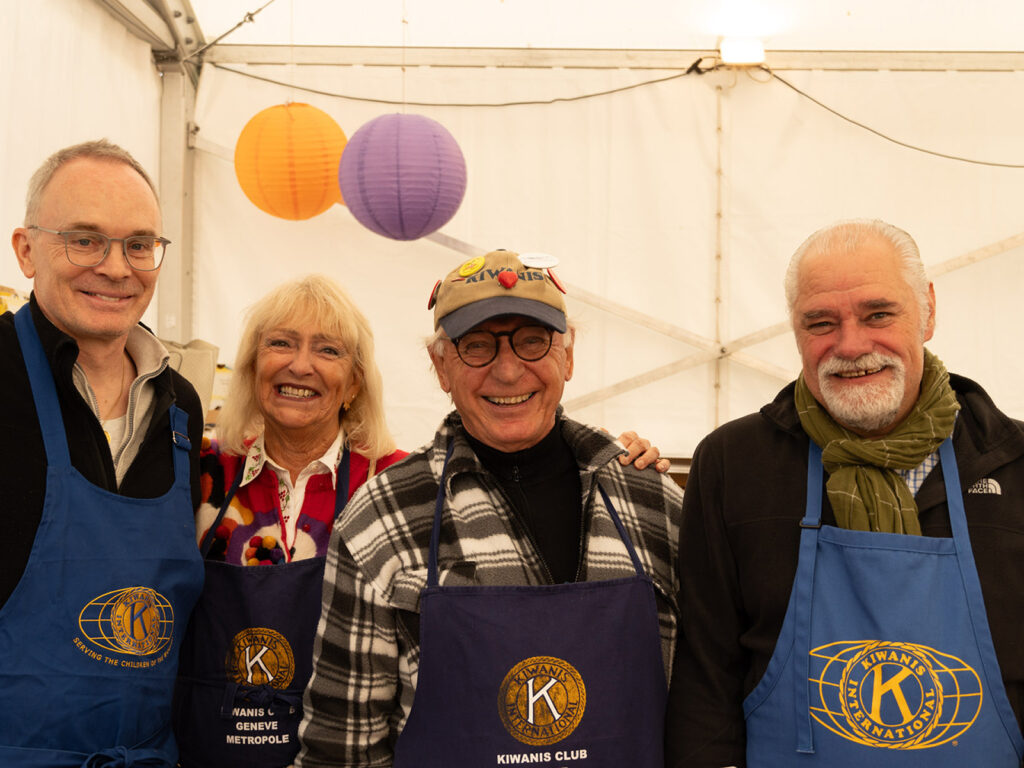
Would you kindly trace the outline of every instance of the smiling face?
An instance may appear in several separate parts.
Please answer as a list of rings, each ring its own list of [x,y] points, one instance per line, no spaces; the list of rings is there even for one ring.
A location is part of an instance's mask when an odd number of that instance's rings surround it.
[[[125,259],[120,243],[111,243],[109,255],[98,265],[90,268],[77,267],[68,261],[61,236],[18,227],[11,238],[19,264],[26,277],[33,279],[33,290],[43,312],[56,326],[80,342],[121,342],[142,317],[153,295],[159,270],[144,272],[133,270]],[[154,194],[144,179],[127,164],[109,159],[83,157],[68,162],[55,173],[42,194],[33,224],[55,230],[89,230],[120,238],[135,235],[161,235],[161,215]]]
[[[442,356],[430,352],[442,389],[450,394],[469,434],[489,446],[503,452],[519,451],[537,444],[554,426],[556,409],[560,401],[565,384],[572,376],[573,363],[572,348],[565,345],[567,335],[555,333],[548,354],[539,360],[531,362],[523,361],[512,352],[507,337],[500,339],[497,357],[486,366],[474,368],[463,363],[450,340],[445,342]],[[524,325],[535,325],[536,321],[526,317],[513,316],[493,319],[477,325],[476,329],[496,332],[513,330]]]
[[[265,331],[259,338],[256,360],[255,381],[257,405],[262,415],[268,439],[297,439],[331,443],[339,433],[341,408],[354,399],[360,388],[353,368],[353,358],[339,339],[322,334],[318,328],[306,326],[299,328],[282,326]]]
[[[923,321],[918,298],[902,272],[899,255],[888,241],[875,237],[861,242],[856,248],[833,252],[810,252],[800,265],[793,315],[794,330],[803,365],[803,375],[810,391],[839,424],[864,437],[874,437],[887,433],[908,414],[918,399],[923,372],[923,345],[934,332],[934,291],[928,287],[927,314]]]

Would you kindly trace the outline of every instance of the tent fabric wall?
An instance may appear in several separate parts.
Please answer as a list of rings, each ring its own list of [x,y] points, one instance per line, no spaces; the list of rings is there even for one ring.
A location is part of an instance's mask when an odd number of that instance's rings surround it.
[[[1021,235],[1024,170],[962,163],[903,149],[830,114],[761,72],[690,75],[589,99],[513,107],[407,106],[444,123],[462,145],[470,175],[466,201],[442,234],[481,250],[499,247],[550,252],[562,260],[557,273],[570,287],[569,309],[579,327],[575,375],[564,398],[574,416],[616,430],[636,428],[673,455],[686,455],[714,425],[759,408],[798,368],[780,283],[789,254],[810,231],[837,218],[877,215],[909,230],[920,243],[926,265],[937,270],[938,330],[930,345],[952,369],[978,378],[1009,413],[1024,417],[1014,310],[1024,270],[1021,245],[1001,246],[989,259],[977,250]],[[402,110],[401,100],[467,104],[574,97],[680,74],[679,70],[519,67],[366,67],[231,65],[235,69],[328,92],[395,101],[390,105],[315,94],[254,80],[209,63],[203,67],[196,107],[195,240],[193,334],[220,346],[223,361],[231,363],[245,307],[280,281],[313,271],[337,277],[369,315],[376,332],[391,421],[401,446],[412,447],[428,439],[449,404],[433,380],[422,343],[433,327],[425,304],[432,285],[465,255],[430,239],[401,244],[377,236],[358,225],[342,205],[304,223],[273,219],[254,208],[238,188],[232,165],[233,144],[246,121],[259,110],[289,99],[307,101],[332,114],[349,135],[379,113]],[[155,176],[160,170],[162,84],[147,44],[131,35],[98,3],[87,0],[0,0],[0,97],[7,106],[1,149],[6,183],[0,193],[0,211],[10,229],[22,222],[27,177],[51,151],[74,142],[104,135],[130,149]],[[840,112],[905,142],[973,158],[1023,164],[1024,71],[800,71],[782,73],[789,81]],[[10,253],[0,264],[0,283],[24,290],[28,286]],[[781,325],[784,329],[733,354],[733,341]],[[608,397],[601,393],[650,372],[646,384]],[[943,274],[951,258],[978,256],[978,262]],[[610,302],[632,319],[601,309]]]
[[[706,295],[685,306],[677,297],[688,276],[706,269],[710,241],[702,223],[713,219],[713,196],[691,169],[704,165],[714,142],[709,130],[698,140],[693,99],[708,100],[710,93],[697,89],[681,98],[645,90],[617,101],[596,99],[572,105],[499,109],[415,108],[447,126],[466,154],[469,179],[466,201],[444,233],[481,247],[550,252],[561,259],[558,275],[565,281],[628,304],[652,308],[670,322],[713,332],[713,309]],[[370,318],[377,335],[391,422],[401,445],[412,446],[427,441],[449,404],[432,379],[422,341],[434,329],[426,302],[433,284],[466,256],[425,241],[398,243],[365,231],[342,206],[308,222],[285,222],[266,215],[246,203],[234,180],[229,150],[247,119],[261,108],[288,98],[306,100],[333,115],[349,135],[373,116],[399,108],[328,99],[256,82],[216,68],[204,70],[196,106],[200,151],[196,251],[196,275],[243,260],[247,265],[229,284],[212,280],[196,286],[196,328],[205,328],[222,318],[217,332],[226,331],[245,305],[282,280],[308,272],[325,272],[343,283]],[[649,77],[646,73],[582,70],[553,75],[547,70],[447,70],[409,71],[406,86],[419,100],[458,101],[533,98],[613,88]],[[626,332],[611,323],[616,339],[607,342],[609,320],[574,301],[570,291],[570,310],[580,327],[575,374],[566,397],[643,364],[671,361],[680,346],[642,328]],[[310,87],[345,85],[348,91],[400,98],[401,77],[398,71],[356,68],[348,71],[302,67],[301,76]],[[597,408],[579,415],[616,431],[624,427]],[[680,131],[694,137],[665,155],[660,150]],[[636,119],[648,126],[645,143],[637,144]],[[236,330],[231,341],[217,337],[223,351],[235,348]],[[672,196],[661,200],[649,191],[669,188]],[[277,72],[258,67],[262,75],[287,76],[287,67]],[[216,210],[204,203],[215,186]],[[683,250],[693,252],[689,260],[675,257]],[[246,211],[231,220],[226,211]]]
[[[153,66],[150,46],[132,35],[97,3],[78,0],[0,0],[3,22],[0,27],[0,104],[4,105],[0,129],[0,166],[4,171],[4,183],[0,188],[0,218],[7,232],[22,224],[25,212],[25,193],[30,175],[55,149],[82,141],[106,137],[131,151],[158,183],[159,163],[161,78]],[[11,250],[0,261],[0,283],[24,291],[31,285],[21,273]],[[156,315],[151,307],[146,318]]]
[[[762,73],[717,72],[685,77],[582,101],[511,107],[407,107],[443,122],[461,144],[470,174],[466,201],[443,233],[483,249],[499,247],[556,254],[562,281],[720,345],[787,320],[781,283],[789,254],[811,231],[838,218],[878,216],[905,228],[918,240],[926,265],[935,265],[1024,231],[1018,209],[1024,196],[1024,170],[994,168],[942,159],[902,148],[837,118]],[[325,272],[342,282],[369,316],[377,335],[391,421],[402,446],[426,441],[448,404],[431,377],[421,340],[433,330],[425,301],[432,284],[463,257],[432,242],[396,243],[363,230],[341,205],[308,222],[276,221],[248,204],[233,179],[231,148],[244,123],[260,109],[289,99],[309,102],[331,114],[349,135],[370,118],[402,107],[324,96],[253,80],[224,67],[204,68],[196,106],[200,150],[197,207],[195,326],[227,352],[236,346],[239,315],[247,304],[280,281],[308,272]],[[1017,72],[809,72],[786,72],[786,79],[839,111],[907,142],[953,154],[1004,162],[1024,162],[1024,147],[1015,129],[1022,119],[1024,76]],[[717,424],[761,407],[800,368],[790,333],[783,333],[742,351],[764,364],[754,369],[730,359],[696,365],[628,392],[573,410],[575,417],[616,430],[635,427],[673,455],[688,455],[702,436]],[[472,104],[564,97],[603,91],[679,73],[660,71],[419,67],[402,73],[396,67],[232,66],[237,70],[318,90],[370,98]],[[979,378],[1008,412],[1024,416],[1024,396],[1015,385],[1022,365],[1011,353],[1017,337],[1011,322],[1024,266],[1021,247],[937,278],[938,332],[930,346],[954,369]],[[572,299],[569,308],[579,326],[575,376],[566,389],[566,403],[645,371],[704,354],[704,350]],[[716,243],[720,237],[721,275],[716,272]]]

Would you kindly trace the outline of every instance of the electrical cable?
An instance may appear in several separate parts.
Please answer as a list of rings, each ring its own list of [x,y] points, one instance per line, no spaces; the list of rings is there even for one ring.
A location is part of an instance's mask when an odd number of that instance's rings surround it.
[[[256,14],[257,15],[276,0],[268,0],[264,5],[254,11],[247,12],[237,24],[207,44],[189,54],[182,60],[188,60],[201,54],[212,46],[216,45],[222,40],[245,24],[254,22]]]
[[[323,96],[353,101],[400,106],[472,108],[500,108],[568,103],[602,97],[670,81],[690,75],[702,75],[724,67],[719,62],[704,68],[703,63],[706,57],[699,57],[684,72],[609,89],[572,96],[557,97],[544,100],[531,100],[500,102],[443,102],[411,101],[355,96],[316,89],[287,83],[220,64],[213,64],[218,68],[240,76]],[[809,101],[837,117],[882,139],[907,149],[949,160],[982,166],[1024,170],[1024,164],[981,160],[935,151],[897,139],[848,116],[829,106],[791,83],[764,65],[756,68]]]
[[[218,68],[241,76],[314,94],[353,101],[393,105],[405,105],[425,107],[499,108],[523,106],[544,105],[585,100],[614,94],[677,79],[691,74],[691,70],[668,76],[601,91],[565,97],[557,97],[545,100],[534,100],[503,102],[465,103],[453,102],[423,102],[355,96],[325,91],[302,86],[294,85],[240,70],[220,64],[213,64]]]
[[[980,160],[939,152],[911,144],[897,139],[847,116],[828,106],[770,70],[769,68],[763,66],[758,68],[768,73],[771,77],[806,99],[839,118],[894,144],[915,151],[942,158],[971,164],[994,167],[1017,169],[1024,168],[1024,164],[1017,164]]]

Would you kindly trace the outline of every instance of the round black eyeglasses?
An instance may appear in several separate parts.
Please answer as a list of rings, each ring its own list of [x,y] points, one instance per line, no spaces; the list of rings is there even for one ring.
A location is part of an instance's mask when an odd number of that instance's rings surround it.
[[[474,330],[452,340],[461,361],[471,367],[483,367],[491,363],[497,356],[501,337],[507,337],[513,353],[522,360],[532,362],[542,359],[551,348],[553,335],[551,330],[545,327],[536,325],[527,325],[508,331],[494,332],[486,330]]]

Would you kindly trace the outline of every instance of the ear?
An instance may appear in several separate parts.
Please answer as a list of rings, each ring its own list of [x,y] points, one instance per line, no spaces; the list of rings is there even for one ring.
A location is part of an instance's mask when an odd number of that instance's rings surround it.
[[[934,334],[936,314],[936,303],[933,283],[929,283],[928,290],[928,315],[924,331],[924,341],[930,340]]]
[[[33,279],[36,273],[30,242],[28,229],[23,228],[16,228],[12,235],[12,247],[14,248],[19,266],[26,278]]]
[[[565,381],[567,382],[571,380],[574,368],[574,359],[573,354],[575,346],[575,328],[569,328],[569,345],[566,349],[566,362]]]
[[[356,398],[361,390],[361,381],[359,376],[353,372],[351,376],[352,381],[347,387],[345,400],[348,404],[349,407]]]
[[[437,376],[441,389],[446,393],[451,394],[451,389],[450,382],[444,367],[444,357],[435,353],[432,348],[428,351],[435,372]]]

